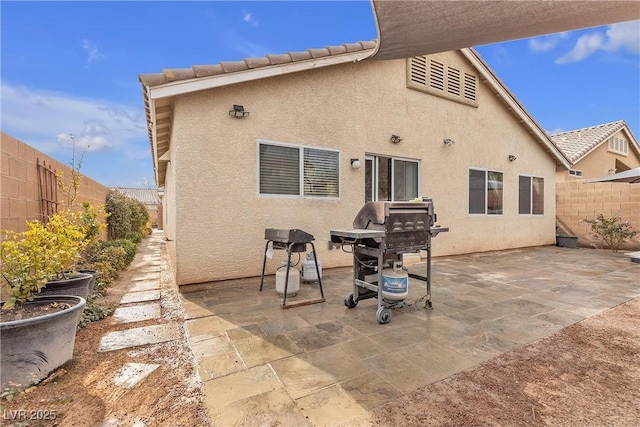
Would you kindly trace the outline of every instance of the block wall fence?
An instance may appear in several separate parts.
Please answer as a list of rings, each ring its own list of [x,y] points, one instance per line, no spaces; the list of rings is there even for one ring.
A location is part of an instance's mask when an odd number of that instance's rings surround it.
[[[583,181],[556,182],[556,218],[557,232],[578,236],[578,245],[588,247],[602,247],[601,241],[594,238],[589,224],[583,220],[588,219],[594,219],[599,213],[607,217],[617,214],[624,220],[629,220],[636,231],[640,231],[640,183],[619,183],[615,182],[601,183],[587,183]],[[621,247],[621,249],[634,250],[640,250],[640,235]]]
[[[26,221],[37,220],[42,220],[41,189],[38,168],[38,162],[55,171],[60,171],[67,180],[71,176],[72,171],[70,167],[31,147],[23,142],[4,133],[0,133],[0,150],[1,154],[0,171],[0,229],[12,230],[18,232],[26,230]],[[75,203],[80,206],[85,201],[89,202],[94,206],[105,203],[109,188],[83,175],[80,183],[78,196]],[[66,207],[66,200],[58,189],[57,200],[60,208]]]

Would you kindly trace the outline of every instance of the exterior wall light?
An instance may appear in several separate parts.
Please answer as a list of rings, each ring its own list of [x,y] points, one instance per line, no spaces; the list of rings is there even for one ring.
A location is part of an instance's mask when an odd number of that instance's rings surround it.
[[[392,135],[390,138],[390,142],[398,144],[396,143],[398,143],[402,141],[402,138],[400,136],[393,134]]]
[[[452,146],[456,141],[454,139],[450,138],[445,138],[443,141],[446,146]]]
[[[248,117],[250,113],[247,111],[245,111],[243,106],[241,105],[233,105],[233,109],[229,111],[229,115],[234,117],[238,119],[246,117]]]
[[[354,169],[358,169],[361,167],[361,163],[359,159],[357,158],[352,158],[351,161],[351,167]]]
[[[509,155],[508,158],[509,161],[512,162],[516,160],[517,159],[515,155]]]

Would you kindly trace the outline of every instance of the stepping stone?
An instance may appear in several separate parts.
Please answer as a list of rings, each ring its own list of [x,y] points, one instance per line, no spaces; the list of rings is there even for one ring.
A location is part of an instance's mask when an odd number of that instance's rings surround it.
[[[174,340],[179,338],[178,324],[174,323],[155,325],[111,332],[102,337],[98,352],[105,352],[128,348],[138,346],[160,343]]]
[[[159,367],[159,364],[128,363],[117,372],[114,378],[114,382],[117,386],[128,389],[134,388],[138,384]]]
[[[119,304],[124,304],[153,301],[160,299],[160,289],[156,290],[140,291],[135,292],[131,292],[124,294]]]
[[[159,272],[157,273],[144,273],[136,276],[131,279],[133,281],[144,281],[155,280],[153,279],[159,280]]]
[[[144,281],[134,282],[133,284],[129,290],[129,292],[134,292],[143,291],[156,290],[160,289],[160,285],[159,280],[146,280],[148,281]]]
[[[160,318],[161,314],[160,303],[154,303],[152,304],[148,304],[125,307],[120,307],[115,310],[113,314],[111,324],[129,323],[134,322],[147,320]]]

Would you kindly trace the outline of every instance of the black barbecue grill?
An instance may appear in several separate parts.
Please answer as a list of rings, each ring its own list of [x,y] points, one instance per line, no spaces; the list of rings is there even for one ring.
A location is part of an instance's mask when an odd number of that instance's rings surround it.
[[[288,304],[286,303],[289,278],[289,274],[291,263],[291,253],[297,253],[306,252],[307,248],[307,244],[311,244],[315,265],[316,271],[319,272],[315,247],[313,243],[314,239],[313,235],[299,229],[281,229],[267,228],[265,231],[265,238],[266,242],[260,286],[260,292],[263,288],[267,254],[270,242],[274,250],[286,250],[287,254],[286,275],[283,296],[282,309],[317,303],[325,301],[320,275],[318,273],[318,281],[321,298],[303,300]]]
[[[419,202],[367,202],[353,220],[353,229],[330,230],[331,242],[343,245],[351,245],[353,256],[353,293],[348,294],[345,300],[345,305],[353,309],[361,299],[378,298],[378,308],[376,316],[379,323],[388,323],[391,318],[391,308],[401,306],[403,302],[387,301],[382,296],[382,271],[385,266],[401,265],[403,253],[418,253],[423,250],[427,252],[426,277],[408,272],[407,276],[427,283],[426,307],[432,308],[431,295],[431,239],[441,232],[449,232],[448,228],[435,226],[436,218],[432,199],[425,197]]]

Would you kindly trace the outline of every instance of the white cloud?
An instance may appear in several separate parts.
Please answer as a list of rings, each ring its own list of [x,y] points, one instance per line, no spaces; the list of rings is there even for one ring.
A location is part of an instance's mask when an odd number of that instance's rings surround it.
[[[500,45],[498,45],[495,50],[493,54],[494,59],[497,63],[507,65],[512,65],[512,60],[507,49]]]
[[[611,25],[606,32],[608,39],[608,44],[605,48],[610,51],[625,50],[631,53],[640,54],[640,21],[632,21],[623,23]]]
[[[632,54],[640,54],[640,20],[609,25],[604,33],[599,31],[586,34],[580,36],[572,50],[557,59],[556,63],[561,64],[577,62],[581,61],[599,50],[614,53],[624,50]]]
[[[578,62],[586,58],[596,51],[603,48],[605,41],[601,33],[594,33],[590,34],[587,34],[580,36],[575,46],[571,51],[557,59],[556,58],[556,63],[561,64],[576,62]]]
[[[243,12],[243,21],[248,23],[255,27],[256,26],[258,26],[259,22],[258,20],[254,18],[253,14],[248,12]]]
[[[74,145],[68,135],[73,134],[77,149],[91,151],[119,150],[126,145],[136,142],[146,144],[147,136],[144,115],[140,108],[128,106],[101,100],[80,98],[66,94],[1,83],[2,105],[1,127],[3,131],[24,141],[35,148],[48,154],[67,151]]]
[[[87,62],[90,63],[97,60],[101,60],[107,57],[99,51],[96,45],[85,39],[82,42],[82,47],[85,51],[87,55]]]
[[[561,41],[569,36],[569,32],[563,32],[540,37],[533,38],[529,40],[529,48],[534,52],[546,52],[551,50],[555,48]]]

